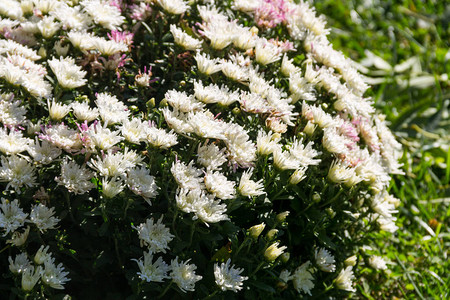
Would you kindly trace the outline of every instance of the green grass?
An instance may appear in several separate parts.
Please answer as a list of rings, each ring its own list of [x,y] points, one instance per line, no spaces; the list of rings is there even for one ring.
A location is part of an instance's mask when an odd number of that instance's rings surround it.
[[[381,255],[390,262],[390,271],[378,273],[366,267],[360,270],[361,277],[356,297],[371,299],[448,299],[450,295],[449,259],[450,239],[450,122],[449,113],[450,95],[449,82],[443,74],[450,74],[449,26],[450,14],[450,3],[446,1],[377,1],[371,6],[363,5],[371,1],[328,1],[315,1],[318,12],[325,14],[332,31],[329,37],[336,49],[345,49],[345,54],[360,62],[367,56],[363,49],[368,49],[387,63],[377,63],[366,70],[366,76],[378,79],[382,83],[373,87],[369,94],[375,101],[377,109],[384,114],[405,150],[403,159],[405,176],[396,176],[392,182],[391,193],[401,200],[397,224],[399,228],[396,234],[373,233],[375,245],[368,245],[382,250],[378,254],[369,249],[361,249],[361,253]],[[400,72],[394,67],[412,57],[417,57],[416,66]],[[423,86],[414,83],[425,79],[430,81]]]

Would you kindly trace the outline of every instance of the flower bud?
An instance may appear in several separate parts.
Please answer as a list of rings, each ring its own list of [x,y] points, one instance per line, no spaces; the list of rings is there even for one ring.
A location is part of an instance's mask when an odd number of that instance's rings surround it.
[[[272,262],[276,260],[283,252],[288,247],[284,246],[278,248],[279,243],[277,242],[273,244],[266,249],[264,255],[265,259],[269,262]]]
[[[277,237],[278,231],[277,229],[271,229],[266,235],[267,240],[269,241],[273,240]]]
[[[53,47],[58,56],[62,56],[65,57],[69,50],[70,46],[68,43],[66,46],[62,46],[62,41],[60,40],[54,44],[54,47]]]
[[[347,266],[354,266],[356,265],[356,261],[357,259],[356,255],[355,255],[348,257],[344,262],[344,264]]]
[[[148,101],[147,101],[146,105],[149,110],[154,108],[156,104],[155,103],[155,98],[153,97]]]
[[[162,108],[166,107],[167,105],[168,107],[168,102],[166,98],[164,98],[164,100],[163,98],[159,104],[159,107]]]
[[[288,252],[284,253],[280,256],[280,258],[283,263],[287,263],[289,261],[290,257],[290,253]]]
[[[38,55],[42,57],[43,58],[45,58],[47,56],[47,52],[45,48],[44,47],[40,47],[40,49],[38,51]]]
[[[334,216],[336,215],[336,212],[330,207],[329,207],[325,209],[326,212],[331,219],[335,217]]]
[[[287,216],[291,213],[288,211],[286,211],[278,214],[277,214],[276,218],[277,222],[281,223],[285,221]]]
[[[315,192],[313,195],[312,200],[317,203],[321,201],[321,197],[319,193]]]
[[[30,231],[30,227],[29,225],[23,233],[17,232],[19,231],[14,232],[11,239],[6,242],[9,243],[10,243],[16,246],[17,247],[22,246],[26,241]]]
[[[34,262],[39,265],[44,263],[51,255],[51,253],[48,253],[49,247],[50,246],[46,246],[45,249],[43,245],[42,245],[37,252],[34,258]]]
[[[248,230],[249,235],[254,239],[257,239],[264,229],[266,225],[264,223],[260,223],[262,224],[251,226]]]
[[[295,170],[293,174],[291,176],[289,180],[289,183],[293,185],[295,185],[299,183],[301,181],[306,177],[305,174],[306,169],[305,167],[301,167],[300,169]]]
[[[34,266],[30,266],[26,269],[25,269],[22,275],[22,280],[21,285],[22,283],[22,289],[27,292],[31,291],[33,289],[37,282],[40,278],[43,272],[43,270],[41,266],[37,267],[35,271]]]
[[[232,112],[234,115],[238,115],[242,112],[241,111],[238,107],[234,107],[236,108],[233,108]]]
[[[311,122],[309,120],[303,130],[303,132],[310,136],[312,136],[317,126],[318,125],[316,125]]]

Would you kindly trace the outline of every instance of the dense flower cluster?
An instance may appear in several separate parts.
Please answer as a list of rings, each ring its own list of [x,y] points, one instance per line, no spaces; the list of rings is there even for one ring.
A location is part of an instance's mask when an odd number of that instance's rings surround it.
[[[0,183],[3,191],[0,208],[0,233],[8,247],[0,251],[0,266],[9,265],[8,284],[20,287],[6,292],[26,296],[54,295],[55,289],[83,297],[86,282],[103,282],[86,290],[97,293],[117,291],[122,299],[129,294],[162,296],[172,293],[196,293],[196,299],[218,293],[246,292],[246,297],[259,298],[267,292],[284,294],[284,298],[319,294],[323,288],[354,292],[355,265],[346,258],[358,254],[358,262],[382,271],[388,268],[382,257],[357,251],[364,241],[364,230],[396,231],[397,200],[387,193],[391,174],[401,174],[401,147],[389,130],[383,115],[376,114],[371,99],[365,96],[368,86],[351,61],[329,43],[325,21],[308,3],[285,0],[186,1],[178,0],[133,1],[99,0],[68,1],[48,0],[0,0]]]

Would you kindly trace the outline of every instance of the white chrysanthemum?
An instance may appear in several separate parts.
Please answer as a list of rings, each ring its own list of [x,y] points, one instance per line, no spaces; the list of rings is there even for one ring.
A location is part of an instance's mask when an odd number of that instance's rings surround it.
[[[159,5],[166,11],[171,14],[178,14],[176,15],[182,14],[188,10],[189,6],[187,2],[180,0],[155,0],[155,2]]]
[[[94,37],[94,33],[89,33],[85,31],[83,31],[71,30],[71,31],[67,33],[67,36],[72,45],[76,48],[83,50],[88,50],[92,49],[93,45],[92,44],[92,38]]]
[[[60,23],[54,21],[55,18],[52,16],[45,16],[37,23],[37,27],[42,35],[45,39],[48,39],[54,36],[59,29],[60,29],[61,25]]]
[[[11,202],[7,199],[1,198],[0,213],[0,228],[5,231],[4,236],[6,236],[9,232],[13,232],[23,225],[28,214],[24,213],[22,209],[19,207],[19,203],[17,199]]]
[[[265,99],[259,94],[251,92],[243,92],[240,96],[239,102],[243,111],[258,114],[267,114],[271,113],[273,109],[270,106],[267,100]]]
[[[195,218],[197,218],[204,222],[208,226],[210,225],[207,223],[215,223],[226,220],[229,220],[228,216],[226,215],[227,207],[225,204],[221,204],[219,200],[214,200],[214,196],[210,195],[206,195],[198,199],[193,203],[195,215]]]
[[[172,107],[177,110],[185,113],[202,110],[205,105],[205,104],[196,100],[193,95],[189,95],[189,96],[184,92],[179,92],[174,90],[170,90],[165,94],[165,98]]]
[[[191,190],[202,189],[203,185],[202,186],[202,181],[201,175],[203,174],[201,170],[198,169],[193,166],[194,162],[195,161],[191,161],[187,166],[183,163],[178,161],[173,164],[171,168],[171,172],[175,179],[179,187],[183,189],[187,189]]]
[[[121,132],[124,138],[129,142],[136,144],[138,144],[147,137],[146,131],[148,127],[141,119],[137,118],[132,118],[131,120],[127,120],[123,121],[121,128]]]
[[[247,50],[251,49],[255,47],[258,40],[258,37],[256,33],[249,28],[245,27],[236,27],[236,35],[234,36],[233,43],[236,47],[243,50]]]
[[[105,150],[111,149],[115,145],[124,139],[120,134],[119,130],[115,131],[112,131],[105,126],[100,126],[100,124],[94,124],[89,127],[88,131],[87,129],[83,134],[89,138],[91,144],[101,150]]]
[[[27,254],[22,252],[16,256],[14,260],[10,257],[8,257],[9,265],[9,269],[12,273],[17,275],[23,273],[30,265],[31,267],[31,263],[28,258]]]
[[[141,247],[146,246],[148,247],[150,253],[156,253],[161,252],[166,253],[166,249],[170,249],[168,245],[172,240],[174,236],[170,233],[170,229],[165,226],[162,222],[163,216],[161,216],[155,224],[153,218],[146,220],[146,223],[142,223],[137,227],[131,226],[138,231]]]
[[[71,29],[80,30],[87,29],[92,22],[91,18],[87,15],[81,11],[81,7],[77,6],[71,7],[65,3],[61,3],[57,8],[50,12],[50,14],[59,20],[63,25],[63,29],[68,30],[66,29]]]
[[[0,100],[0,122],[7,126],[16,126],[25,122],[26,120],[25,113],[26,115],[27,110],[24,106],[20,105],[23,103],[20,100],[12,101],[13,98],[11,96],[10,100]]]
[[[11,239],[9,239],[7,240],[7,244],[11,244],[17,247],[24,245],[27,240],[30,230],[31,229],[30,226],[26,226],[28,227],[22,232],[16,231],[12,234]]]
[[[314,85],[309,83],[306,78],[302,77],[300,73],[296,72],[294,73],[290,73],[289,78],[289,90],[291,93],[291,97],[292,103],[296,103],[299,100],[314,101],[316,100],[316,96],[314,92]]]
[[[354,279],[354,275],[352,270],[352,266],[349,266],[344,269],[341,270],[339,274],[335,280],[335,284],[338,289],[354,292],[356,291],[356,289],[352,287],[352,280]]]
[[[236,163],[242,167],[250,167],[256,159],[256,145],[251,141],[249,136],[246,130],[241,126],[235,123],[227,124],[227,127],[224,132],[225,138],[226,136],[225,142],[229,151],[229,158],[232,163]]]
[[[289,181],[290,184],[295,185],[297,184],[305,178],[306,178],[305,171],[306,173],[307,167],[302,167],[294,171],[294,173],[290,176]]]
[[[167,106],[166,108],[162,109],[162,112],[164,116],[166,122],[169,126],[169,127],[173,129],[178,133],[188,135],[193,132],[193,128],[192,127],[187,121],[187,114],[185,114],[176,110],[171,111]]]
[[[35,162],[45,165],[50,163],[54,161],[60,154],[61,156],[62,151],[61,149],[54,146],[50,143],[49,142],[44,140],[43,140],[40,144],[38,139],[36,136],[35,143],[30,145],[29,144],[28,150],[27,148],[28,153],[32,156]]]
[[[369,265],[375,269],[380,270],[386,270],[387,268],[386,262],[385,262],[383,258],[379,256],[374,255],[369,258]]]
[[[174,38],[176,44],[180,45],[182,47],[187,50],[196,50],[201,48],[202,43],[203,42],[192,37],[176,26],[177,25],[172,24],[170,26],[170,30]]]
[[[220,168],[220,166],[224,164],[227,160],[224,154],[226,149],[219,149],[219,147],[213,143],[209,144],[205,143],[203,146],[199,144],[197,152],[197,162],[203,166],[210,170],[215,170]]]
[[[324,111],[321,107],[312,106],[308,105],[305,101],[303,101],[302,106],[302,113],[303,117],[313,123],[318,125],[321,128],[325,128],[336,125],[335,124],[335,122],[331,115],[330,115]]]
[[[150,282],[163,282],[164,279],[169,278],[166,273],[169,271],[169,267],[162,259],[162,257],[158,257],[158,259],[153,263],[153,255],[150,251],[148,252],[144,252],[144,261],[141,260],[131,259],[137,262],[140,272],[137,273],[141,279]]]
[[[192,189],[194,190],[185,189],[181,188],[180,190],[179,188],[175,197],[177,205],[178,208],[182,211],[186,213],[196,212],[195,211],[195,203],[200,199],[207,196],[205,194],[201,189]]]
[[[232,8],[235,10],[237,10],[248,13],[251,13],[256,10],[259,6],[261,2],[260,1],[250,0],[234,0],[232,4]]]
[[[215,172],[208,170],[204,178],[205,185],[207,190],[216,197],[222,199],[233,199],[235,196],[235,182],[229,181],[223,174],[219,172]]]
[[[259,132],[258,130],[257,141],[257,153],[260,155],[268,155],[274,152],[275,149],[277,149],[277,144],[280,139],[280,135],[279,134],[275,134],[271,132],[266,133],[265,131],[261,130]]]
[[[303,292],[310,295],[311,297],[311,291],[314,287],[314,283],[313,282],[314,278],[311,273],[311,262],[307,261],[296,269],[294,273],[291,277],[294,287],[299,293]]]
[[[168,133],[163,129],[161,129],[153,126],[151,127],[147,127],[146,130],[146,141],[155,147],[165,149],[167,149],[178,143],[177,139],[177,135],[172,131]]]
[[[1,156],[0,178],[0,182],[8,182],[6,189],[7,191],[10,187],[14,188],[17,193],[21,193],[20,188],[24,186],[29,187],[36,185],[35,167],[26,160],[14,155],[6,157],[5,156]]]
[[[349,180],[354,176],[356,176],[355,173],[355,169],[344,165],[341,161],[337,160],[335,160],[331,165],[328,174],[328,179],[335,183],[341,183],[345,182]]]
[[[210,44],[212,48],[217,50],[221,50],[228,46],[234,39],[237,33],[236,29],[237,25],[233,22],[228,21],[226,16],[221,15],[219,18],[210,18],[205,22],[199,25],[201,29],[201,33],[210,40]],[[215,16],[219,16],[219,14],[215,14]]]
[[[207,75],[211,75],[221,70],[221,66],[218,59],[211,59],[209,55],[199,52],[198,51],[195,57],[194,57],[197,62],[197,66],[199,71],[204,74]]]
[[[94,169],[99,172],[101,176],[108,177],[115,177],[125,175],[126,171],[134,167],[142,161],[142,157],[137,156],[136,152],[125,149],[124,153],[119,152],[115,153],[110,149],[107,153],[102,155],[98,160],[92,160],[88,162],[88,166]]]
[[[125,187],[121,178],[119,177],[114,177],[109,180],[106,178],[102,178],[102,195],[107,198],[113,198],[123,191]]]
[[[61,4],[59,1],[51,0],[33,0],[34,8],[39,11],[40,14],[47,14],[55,10]]]
[[[387,218],[393,217],[392,216],[392,215],[398,212],[395,208],[395,204],[390,202],[390,195],[386,192],[384,190],[384,192],[376,194],[372,199],[371,203],[370,204],[371,208],[377,213]]]
[[[280,145],[277,145],[277,146],[273,153],[274,165],[281,170],[286,170],[290,169],[292,170],[296,170],[301,168],[301,166],[298,160],[292,155],[288,152],[282,150]]]
[[[85,0],[81,2],[81,4],[86,12],[93,18],[94,22],[110,30],[117,30],[121,24],[125,21],[125,17],[121,15],[120,9],[117,7],[110,4],[109,1],[97,0]]]
[[[189,113],[187,121],[191,127],[193,132],[197,135],[204,138],[221,139],[225,139],[224,130],[224,122],[215,119],[213,115],[210,111],[201,111],[203,112]]]
[[[62,119],[69,113],[71,109],[71,105],[59,104],[61,103],[56,103],[55,99],[52,99],[52,101],[48,100],[47,101],[48,108],[50,117],[52,119],[58,121]]]
[[[222,61],[220,65],[222,73],[227,77],[232,80],[239,82],[244,82],[248,81],[249,77],[248,74],[247,69],[246,69],[235,63],[230,61]]]
[[[94,36],[90,37],[85,35],[81,35],[80,38],[86,37],[86,41],[81,40],[80,43],[81,43],[79,47],[83,50],[96,50],[101,54],[107,56],[111,56],[119,53],[128,51],[128,47],[125,43],[119,42],[112,40],[107,40],[102,37]],[[73,37],[74,42],[77,42],[76,38]]]
[[[96,119],[99,115],[98,108],[91,108],[87,102],[72,102],[71,105],[72,110],[74,115],[78,120],[82,121],[86,121],[90,122]]]
[[[321,270],[325,272],[335,272],[336,269],[334,256],[330,254],[331,253],[324,248],[319,248],[321,249],[315,249],[315,257],[316,263]]]
[[[171,267],[170,265],[171,271],[170,276],[175,283],[177,284],[181,291],[185,292],[188,291],[194,291],[196,282],[202,279],[202,276],[194,274],[197,268],[195,264],[188,264],[189,260],[179,263],[178,262],[178,256],[171,261]]]
[[[128,171],[127,174],[126,182],[130,190],[137,195],[141,196],[151,205],[150,198],[155,198],[158,194],[157,190],[158,188],[155,182],[154,177],[150,175],[150,173],[148,169],[144,167],[135,168]]]
[[[374,214],[373,217],[376,221],[380,227],[380,229],[388,232],[393,233],[397,231],[398,230],[398,226],[396,226],[396,220],[398,219],[392,216],[390,217],[385,217],[383,216],[378,214]]]
[[[42,57],[38,55],[36,51],[28,47],[10,39],[4,39],[0,40],[0,53],[3,54],[11,54],[9,55],[17,54],[23,56],[23,57],[34,61],[38,60]]]
[[[194,84],[195,97],[200,101],[206,104],[217,103],[227,106],[239,100],[239,94],[237,90],[231,93],[227,87],[223,85],[220,88],[218,85],[212,84],[204,87],[202,81],[195,81]]]
[[[117,123],[121,123],[126,120],[127,120],[130,113],[127,106],[122,102],[118,100],[116,96],[105,93],[97,94],[95,102],[98,108],[100,116],[105,123],[109,125]]]
[[[71,280],[66,276],[70,274],[68,273],[70,272],[65,272],[65,270],[61,262],[57,266],[54,261],[56,259],[52,258],[51,259],[47,259],[44,263],[44,271],[42,275],[42,282],[47,285],[55,289],[64,289],[64,285],[67,281]]]
[[[71,192],[75,194],[84,194],[96,186],[90,180],[95,175],[86,168],[86,167],[78,165],[75,161],[69,161],[65,160],[61,165],[61,176],[55,178],[55,180],[58,184],[64,186]]]
[[[46,230],[55,228],[55,227],[60,220],[59,218],[53,216],[55,212],[53,206],[52,208],[48,208],[42,204],[37,204],[39,205],[33,205],[30,214],[30,221],[36,225],[41,232],[45,232]]]
[[[306,167],[310,165],[317,165],[319,164],[321,160],[319,159],[314,159],[314,156],[315,157],[321,154],[322,153],[312,148],[314,144],[311,140],[308,144],[304,145],[303,143],[303,139],[297,140],[299,139],[295,139],[294,141],[289,147],[290,154],[294,156],[299,162],[302,166]]]
[[[55,75],[56,75],[58,82],[62,87],[70,89],[80,87],[86,84],[87,80],[84,78],[87,73],[86,71],[82,71],[81,67],[75,64],[75,60],[71,57],[60,57],[59,60],[55,58],[48,61],[48,63],[52,70]]]
[[[240,276],[244,269],[234,268],[234,266],[230,266],[231,262],[231,259],[228,259],[226,263],[222,263],[220,266],[216,263],[214,266],[214,272],[215,280],[216,284],[220,287],[222,291],[231,290],[237,292],[243,288],[243,282],[249,278],[245,276]]]
[[[10,129],[8,134],[8,128],[0,128],[0,152],[8,155],[21,153],[27,150],[29,145],[32,141],[31,139],[23,137],[22,131]]]
[[[259,64],[266,65],[272,63],[279,60],[281,57],[281,53],[282,55],[281,49],[277,46],[263,38],[256,43],[255,52],[255,58],[256,62],[261,63]]]
[[[256,182],[250,179],[253,173],[253,168],[250,168],[242,174],[240,182],[238,188],[239,193],[243,196],[251,197],[253,196],[257,196],[265,194],[263,182],[263,179],[260,179],[260,180]]]
[[[82,145],[78,132],[69,128],[63,123],[55,125],[49,126],[44,129],[45,134],[41,135],[40,138],[48,141],[52,144],[57,147],[65,150],[69,152],[71,151],[81,149]]]
[[[293,64],[293,60],[288,58],[289,57],[285,54],[283,57],[281,67],[281,71],[286,77],[290,77],[291,74],[297,73],[301,71],[301,69]]]

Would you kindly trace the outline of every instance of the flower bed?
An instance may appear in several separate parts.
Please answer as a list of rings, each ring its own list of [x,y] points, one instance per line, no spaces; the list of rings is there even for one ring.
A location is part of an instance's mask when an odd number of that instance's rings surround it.
[[[160,297],[227,298],[238,293],[239,297],[253,298],[343,295],[356,291],[354,281],[359,265],[384,270],[387,263],[364,246],[370,233],[376,230],[394,232],[398,200],[387,193],[391,174],[402,174],[398,161],[402,152],[382,116],[376,113],[365,93],[369,87],[353,63],[328,42],[325,19],[306,3],[277,0],[203,1],[160,0],[144,2],[86,0],[69,4],[55,1],[20,1],[0,1],[1,27],[4,39],[0,40],[0,119],[1,183],[0,228],[2,232],[0,258],[4,280],[0,292],[33,298],[62,297],[66,294],[82,299]]]

